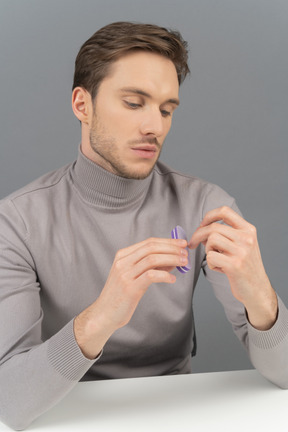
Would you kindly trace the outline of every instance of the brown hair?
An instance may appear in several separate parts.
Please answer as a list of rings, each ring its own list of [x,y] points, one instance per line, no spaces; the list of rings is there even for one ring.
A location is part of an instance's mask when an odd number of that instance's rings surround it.
[[[178,32],[154,25],[128,22],[117,22],[108,25],[102,28],[92,35],[81,47],[75,61],[75,71],[74,76],[73,89],[79,86],[86,89],[90,94],[93,101],[101,82],[108,74],[110,70],[110,65],[122,56],[133,50],[143,50],[157,53],[164,56],[169,59],[174,63],[177,73],[179,84],[181,84],[189,72],[187,43]]]

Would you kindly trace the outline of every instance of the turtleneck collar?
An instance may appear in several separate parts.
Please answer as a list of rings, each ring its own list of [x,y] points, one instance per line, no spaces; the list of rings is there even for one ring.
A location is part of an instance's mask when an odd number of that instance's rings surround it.
[[[78,192],[84,200],[91,204],[103,207],[118,208],[125,207],[136,202],[144,196],[148,189],[153,176],[153,172],[145,179],[141,180],[129,179],[118,176],[104,169],[86,157],[82,152],[79,146],[78,157],[76,162],[71,169],[71,179]]]

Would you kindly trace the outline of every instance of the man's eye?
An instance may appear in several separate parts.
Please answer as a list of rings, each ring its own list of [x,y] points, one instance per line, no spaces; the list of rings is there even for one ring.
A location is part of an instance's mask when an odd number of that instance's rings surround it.
[[[124,101],[127,106],[132,109],[136,109],[142,106],[139,104],[126,101]]]
[[[165,110],[161,110],[161,113],[163,117],[166,117],[171,116],[171,112]]]

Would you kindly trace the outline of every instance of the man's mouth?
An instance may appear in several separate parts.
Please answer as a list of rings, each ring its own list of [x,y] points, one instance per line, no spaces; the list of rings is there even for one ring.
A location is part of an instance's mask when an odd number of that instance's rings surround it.
[[[143,144],[136,146],[131,148],[131,149],[135,154],[136,155],[141,158],[150,159],[154,158],[158,150],[156,145]]]

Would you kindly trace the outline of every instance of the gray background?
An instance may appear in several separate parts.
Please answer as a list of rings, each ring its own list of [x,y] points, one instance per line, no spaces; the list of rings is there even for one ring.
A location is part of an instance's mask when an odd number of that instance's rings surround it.
[[[112,21],[127,20],[153,23],[179,29],[190,46],[190,65],[192,73],[183,86],[181,92],[181,106],[175,114],[173,127],[166,141],[166,147],[162,154],[162,160],[180,170],[206,179],[221,186],[235,197],[246,219],[257,226],[263,260],[272,283],[284,301],[288,305],[287,278],[287,170],[288,154],[287,147],[288,125],[288,4],[286,0],[65,0],[0,0],[0,149],[0,199],[48,171],[53,170],[75,159],[80,139],[80,127],[71,110],[71,89],[75,57],[82,43],[99,28]],[[195,372],[251,368],[244,351],[234,336],[221,307],[215,299],[207,282],[201,277],[195,296],[195,310],[198,339],[198,356],[193,360]]]

